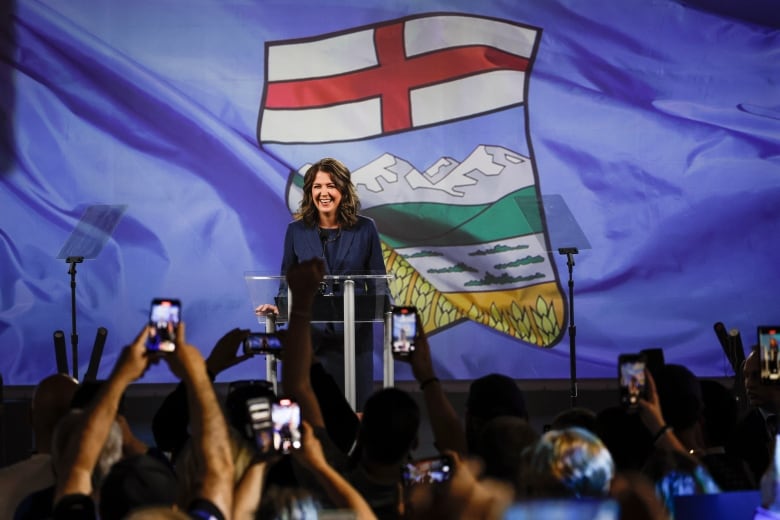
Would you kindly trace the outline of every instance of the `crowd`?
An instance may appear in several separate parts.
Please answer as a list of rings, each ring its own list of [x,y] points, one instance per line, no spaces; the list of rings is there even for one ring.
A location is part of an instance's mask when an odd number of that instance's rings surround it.
[[[579,408],[562,411],[543,433],[533,429],[523,393],[510,376],[489,373],[471,383],[464,417],[457,414],[435,373],[425,333],[419,337],[414,353],[406,359],[422,393],[423,408],[406,392],[397,388],[378,389],[367,400],[360,415],[354,413],[336,382],[313,354],[310,329],[311,307],[325,272],[322,260],[313,259],[289,268],[287,279],[294,302],[284,334],[280,396],[264,381],[233,382],[225,401],[220,403],[212,383],[221,372],[245,359],[238,346],[248,332],[236,329],[225,334],[205,360],[199,349],[187,343],[184,323],[179,324],[174,352],[149,354],[145,347],[148,325],[122,352],[108,379],[92,385],[81,385],[63,373],[47,377],[36,388],[31,407],[36,452],[31,458],[0,470],[0,517],[11,519],[150,519],[154,518],[231,519],[338,518],[376,519],[504,518],[508,511],[554,508],[569,510],[568,518],[593,518],[592,511],[613,511],[616,519],[674,519],[674,496],[758,489],[763,477],[767,498],[759,514],[771,515],[774,440],[780,388],[761,384],[756,351],[747,356],[743,370],[745,391],[752,408],[740,418],[732,390],[716,382],[700,380],[682,365],[663,365],[646,374],[647,392],[634,411],[620,405],[597,411]],[[154,418],[152,447],[136,437],[123,414],[123,396],[127,386],[140,379],[152,363],[164,363],[181,383],[161,404]],[[301,414],[295,447],[284,453],[268,448],[263,423],[281,395]],[[414,461],[421,422],[429,422],[437,449],[446,457],[434,476],[415,484],[404,483],[401,467]]]

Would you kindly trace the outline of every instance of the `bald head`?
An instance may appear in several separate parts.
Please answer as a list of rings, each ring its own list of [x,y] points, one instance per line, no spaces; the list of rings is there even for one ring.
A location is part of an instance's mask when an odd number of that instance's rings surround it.
[[[39,452],[48,453],[50,448],[51,436],[58,422],[69,411],[71,400],[78,386],[77,381],[68,375],[60,373],[46,377],[36,386],[32,399],[31,410],[32,424],[36,441],[36,448]]]

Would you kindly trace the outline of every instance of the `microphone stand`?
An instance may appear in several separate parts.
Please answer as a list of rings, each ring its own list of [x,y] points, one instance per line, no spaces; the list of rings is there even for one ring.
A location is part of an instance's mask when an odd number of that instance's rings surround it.
[[[567,256],[567,262],[569,278],[568,277],[569,300],[569,325],[568,329],[570,348],[570,388],[571,406],[575,407],[577,402],[578,392],[576,376],[576,327],[574,317],[574,291],[573,268],[575,264],[573,255],[578,253],[577,247],[565,247],[558,249],[559,254]]]
[[[72,328],[71,339],[73,370],[73,375],[74,379],[78,380],[78,338],[76,322],[76,264],[83,262],[84,257],[78,256],[67,257],[66,262],[70,264],[70,268],[68,272],[70,276],[71,298],[71,322]]]

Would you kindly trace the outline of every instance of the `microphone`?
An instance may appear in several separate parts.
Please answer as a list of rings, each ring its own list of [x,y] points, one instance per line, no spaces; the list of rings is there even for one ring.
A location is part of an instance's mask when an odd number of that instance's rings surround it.
[[[84,381],[93,381],[97,380],[97,375],[103,351],[107,337],[108,330],[103,327],[99,327],[97,331],[88,367],[84,377]]]
[[[66,349],[64,332],[61,330],[56,330],[53,335],[53,339],[54,343],[56,364],[58,373],[68,374],[68,364],[66,354]]]

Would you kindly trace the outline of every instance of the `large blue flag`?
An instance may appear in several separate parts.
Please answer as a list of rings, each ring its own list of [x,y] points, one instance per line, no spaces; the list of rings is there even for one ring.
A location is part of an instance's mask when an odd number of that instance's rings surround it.
[[[685,364],[702,376],[731,374],[712,327],[717,320],[740,331],[746,347],[756,342],[756,325],[780,323],[773,285],[780,272],[773,253],[780,229],[774,203],[780,194],[780,35],[779,30],[693,9],[676,2],[565,2],[376,1],[272,2],[61,2],[29,0],[11,5],[2,28],[0,189],[0,371],[8,384],[32,384],[55,370],[52,332],[71,333],[71,274],[59,252],[89,206],[122,206],[121,218],[98,255],[78,264],[75,278],[81,375],[98,326],[109,330],[100,376],[106,375],[121,348],[140,330],[154,296],[180,298],[189,339],[205,352],[231,327],[259,328],[243,275],[248,271],[278,274],[284,230],[300,198],[300,171],[323,156],[337,157],[351,168],[365,214],[377,221],[396,300],[420,306],[441,378],[469,379],[495,370],[519,378],[564,378],[569,376],[569,278],[573,283],[579,377],[614,377],[618,353],[663,347],[667,361]],[[255,358],[233,368],[227,378],[259,377],[263,364]],[[559,247],[579,246],[571,270]],[[166,370],[154,370],[145,381],[168,381]],[[398,378],[410,377],[403,364],[396,366]]]

